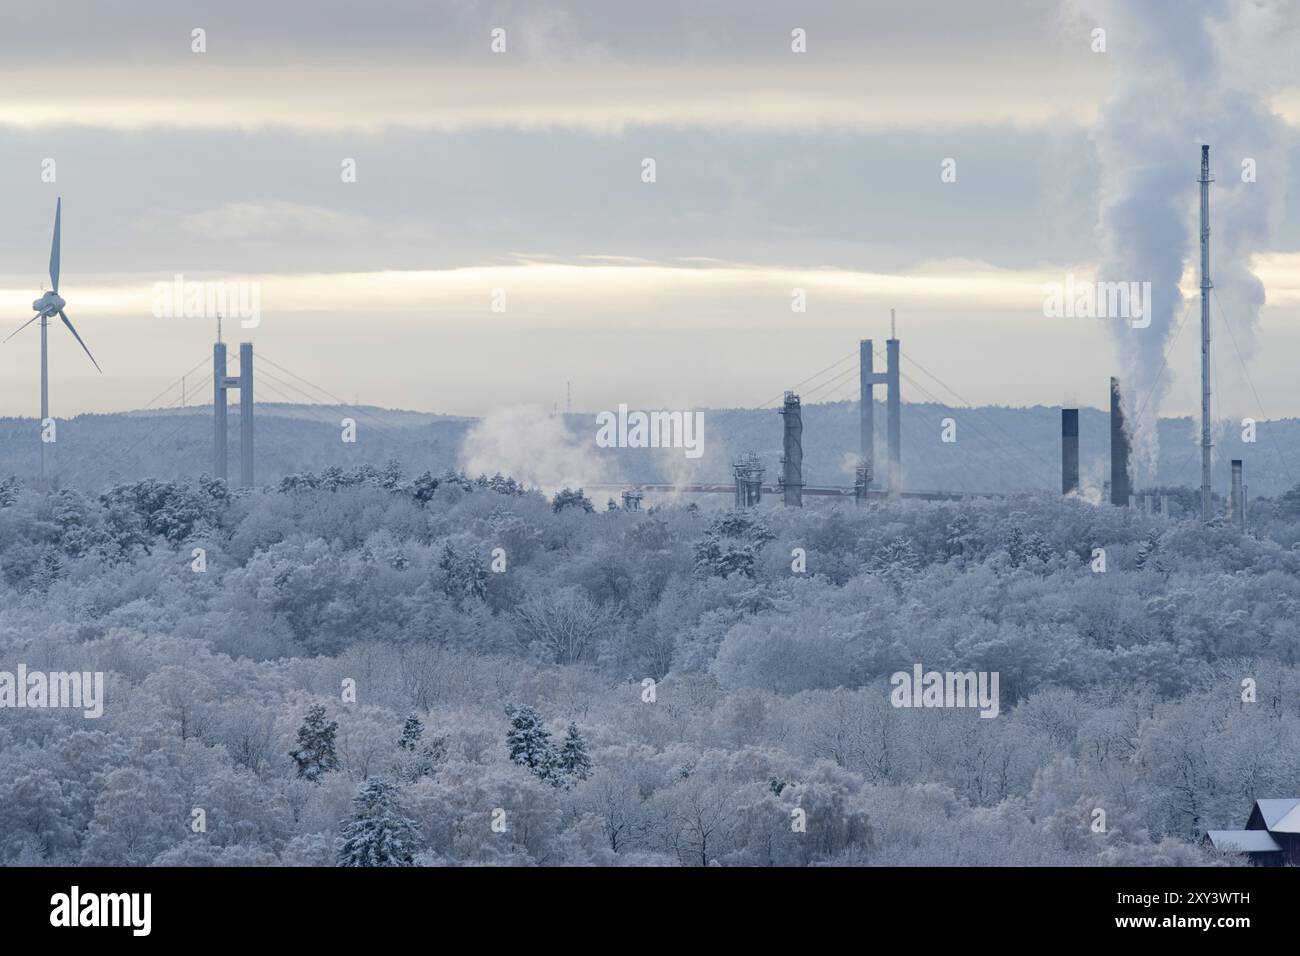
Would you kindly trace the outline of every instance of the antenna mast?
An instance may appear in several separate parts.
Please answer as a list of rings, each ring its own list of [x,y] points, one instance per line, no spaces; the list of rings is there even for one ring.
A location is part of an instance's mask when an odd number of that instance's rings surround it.
[[[1202,436],[1201,503],[1202,519],[1208,522],[1212,516],[1211,459],[1212,442],[1211,438],[1210,331],[1209,295],[1212,285],[1209,275],[1209,184],[1212,180],[1209,169],[1209,145],[1201,145],[1200,207],[1201,294],[1201,324]]]

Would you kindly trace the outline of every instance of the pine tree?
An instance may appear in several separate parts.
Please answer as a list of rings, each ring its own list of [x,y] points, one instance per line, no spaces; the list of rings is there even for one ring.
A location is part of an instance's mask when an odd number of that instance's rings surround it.
[[[953,520],[947,524],[946,531],[945,549],[948,556],[969,555],[975,552],[978,542],[978,537],[970,518],[965,513],[959,512],[953,516]]]
[[[408,867],[414,865],[414,854],[418,837],[415,823],[404,815],[398,802],[398,789],[393,783],[377,778],[368,782],[353,802],[354,816],[344,827],[337,853],[338,865],[342,867]]]
[[[1012,567],[1019,567],[1025,558],[1025,536],[1020,526],[1012,526],[1008,534],[1006,548]]]
[[[0,481],[0,508],[12,506],[17,499],[20,490],[20,486],[16,477],[9,476]]]
[[[414,751],[423,735],[424,727],[417,714],[413,713],[407,717],[398,742],[398,747],[407,751]]]
[[[586,744],[575,723],[570,722],[557,759],[558,768],[571,785],[574,781],[586,780],[591,774],[592,765],[586,750]]]
[[[1024,543],[1024,557],[1044,562],[1050,560],[1052,553],[1051,547],[1043,536],[1036,530],[1027,536]]]
[[[584,495],[581,488],[575,490],[568,488],[564,488],[555,495],[552,500],[552,509],[554,513],[559,513],[568,507],[576,507],[587,513],[591,513],[595,510],[591,500]]]
[[[506,713],[511,719],[511,725],[506,737],[506,741],[511,761],[527,768],[541,779],[552,781],[555,775],[556,754],[549,733],[545,728],[537,711],[528,705],[518,709],[507,706]]]
[[[1134,563],[1138,569],[1146,569],[1161,572],[1166,570],[1162,558],[1163,544],[1160,532],[1156,529],[1152,529],[1146,540],[1139,545]]]
[[[407,717],[398,744],[399,751],[394,766],[397,777],[404,782],[413,782],[425,776],[433,776],[442,762],[446,759],[448,738],[444,735],[437,735],[424,740],[424,726],[415,713]]]
[[[432,498],[440,483],[429,471],[425,472],[413,480],[410,486],[410,492],[414,500],[422,505],[427,504]]]
[[[62,557],[56,548],[49,546],[42,551],[39,561],[31,576],[31,589],[40,592],[48,591],[50,587],[64,575],[64,566]]]
[[[339,768],[336,746],[337,721],[325,721],[326,712],[323,705],[315,705],[309,709],[303,724],[297,732],[297,747],[289,754],[296,764],[298,776],[317,783],[325,773]]]
[[[402,483],[402,473],[400,464],[396,458],[390,458],[380,475],[379,480],[380,486],[386,490],[394,491],[400,488]]]
[[[713,521],[702,539],[694,544],[693,553],[696,572],[703,576],[729,577],[736,575],[752,578],[758,553],[774,535],[763,523],[740,511],[732,511],[723,514]]]
[[[463,599],[485,599],[487,592],[487,568],[476,555],[462,555],[452,548],[450,544],[446,544],[439,562],[439,568],[443,573],[443,592],[459,605]]]

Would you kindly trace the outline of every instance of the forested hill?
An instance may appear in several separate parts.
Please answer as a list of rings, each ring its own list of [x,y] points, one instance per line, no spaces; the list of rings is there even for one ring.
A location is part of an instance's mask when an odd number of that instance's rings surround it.
[[[1205,829],[1240,826],[1258,797],[1292,794],[1300,774],[1299,506],[1258,509],[1251,534],[1045,495],[946,502],[902,500],[722,513],[687,506],[607,511],[572,493],[548,499],[513,482],[412,475],[390,468],[302,475],[261,491],[231,493],[221,482],[141,482],[98,496],[0,486],[0,668],[103,674],[102,715],[46,706],[5,709],[0,727],[0,865],[241,865],[1165,865],[1222,862],[1200,847]],[[999,675],[996,720],[968,707],[896,706],[891,676],[920,668]],[[385,831],[381,863],[356,851],[358,838]],[[789,826],[796,807],[814,821],[806,837]],[[494,807],[510,815],[506,833],[490,827]],[[191,830],[193,808],[206,811],[206,831]]]
[[[761,457],[774,483],[780,469],[781,420],[774,410],[705,409],[703,456],[689,460],[681,450],[597,449],[594,414],[549,415],[539,409],[515,409],[477,419],[380,409],[258,404],[256,482],[273,485],[286,475],[333,466],[383,465],[396,457],[408,470],[501,472],[552,490],[567,484],[682,481],[729,482],[734,458],[751,450]],[[1060,478],[1060,416],[1057,407],[952,409],[932,404],[904,404],[901,418],[905,484],[912,490],[999,492],[1059,489]],[[47,446],[47,469],[60,486],[93,490],[146,477],[170,479],[194,477],[211,470],[212,442],[211,405],[179,410],[79,416],[58,423],[57,444]],[[1276,496],[1300,482],[1300,420],[1260,422],[1255,444],[1243,444],[1239,429],[1223,427],[1216,436],[1215,485],[1227,488],[1229,458],[1243,458],[1250,497]],[[804,478],[809,485],[852,485],[858,438],[856,402],[805,405],[803,416]],[[1195,423],[1184,417],[1160,421],[1158,469],[1149,481],[1138,475],[1138,489],[1199,484]],[[38,475],[39,459],[34,419],[0,418],[0,474],[29,481]],[[1080,411],[1081,472],[1085,490],[1098,495],[1109,472],[1109,426],[1106,412],[1086,407]],[[231,476],[238,475],[239,413],[232,405],[228,421]],[[876,409],[878,469],[884,462],[885,408]],[[343,442],[344,418],[356,422],[356,442]],[[946,418],[955,421],[955,442],[942,441]]]

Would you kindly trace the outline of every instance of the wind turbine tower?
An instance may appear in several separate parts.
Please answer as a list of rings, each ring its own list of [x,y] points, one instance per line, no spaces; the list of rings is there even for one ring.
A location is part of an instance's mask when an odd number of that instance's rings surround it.
[[[42,433],[41,454],[41,485],[45,487],[45,430],[49,421],[48,380],[48,326],[50,318],[57,314],[98,370],[102,371],[65,313],[66,301],[59,294],[61,263],[61,196],[56,202],[56,215],[53,234],[49,271],[52,289],[43,293],[32,305],[35,315],[6,338],[7,342],[33,322],[40,320],[41,337],[40,362],[41,417],[40,425]]]

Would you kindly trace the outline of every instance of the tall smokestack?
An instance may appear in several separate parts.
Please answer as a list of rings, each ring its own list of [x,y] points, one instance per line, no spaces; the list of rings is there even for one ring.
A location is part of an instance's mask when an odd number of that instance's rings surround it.
[[[1211,181],[1209,170],[1209,145],[1202,145],[1201,153],[1200,205],[1201,299],[1201,349],[1202,401],[1202,469],[1201,482],[1202,516],[1204,521],[1210,521],[1212,508],[1211,465],[1210,326],[1209,295],[1212,284],[1209,277],[1209,197],[1208,186]]]
[[[1232,523],[1240,530],[1244,531],[1245,523],[1244,519],[1245,511],[1243,476],[1243,462],[1239,459],[1232,459],[1231,464],[1231,486],[1229,506],[1229,516]]]
[[[1078,408],[1062,408],[1061,415],[1062,456],[1062,494],[1067,495],[1077,492],[1079,487],[1079,451],[1078,428]]]
[[[783,470],[781,484],[784,504],[788,507],[802,507],[802,439],[801,406],[799,398],[793,391],[785,391],[783,407],[780,411],[784,425],[782,466]]]
[[[1119,380],[1113,376],[1110,380],[1111,471],[1110,488],[1110,500],[1113,505],[1128,507],[1130,503],[1131,490],[1129,472],[1130,447],[1122,410]]]

